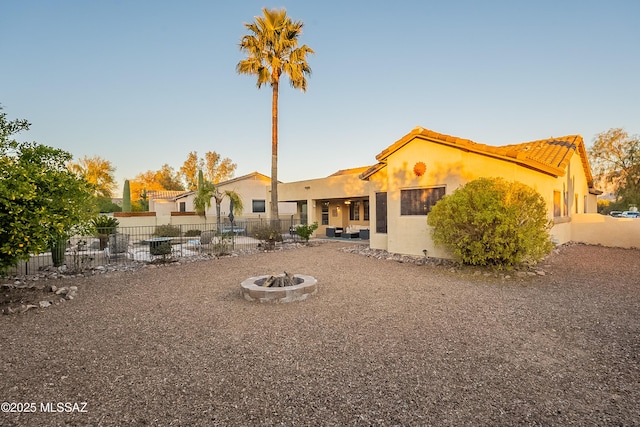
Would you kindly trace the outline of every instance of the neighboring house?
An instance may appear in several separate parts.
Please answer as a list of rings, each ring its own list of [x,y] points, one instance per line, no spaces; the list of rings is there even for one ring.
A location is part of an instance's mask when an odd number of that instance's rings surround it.
[[[366,171],[370,167],[361,167],[339,171],[325,178],[313,179],[287,183],[279,183],[278,188],[278,197],[280,201],[295,202],[297,206],[296,217],[300,223],[312,223],[317,221],[319,225],[316,235],[325,235],[327,227],[340,227],[346,230],[348,227],[369,229],[369,183],[359,178],[360,174]]]
[[[240,195],[243,202],[243,215],[234,215],[239,219],[266,218],[269,210],[267,206],[268,195],[271,181],[269,177],[257,172],[252,173],[215,184],[216,191],[223,194],[227,191],[233,191]],[[176,215],[176,212],[185,213],[194,213],[194,200],[198,191],[185,191],[179,192],[161,191],[149,192],[149,210],[160,216]],[[280,203],[281,214],[290,216],[295,213],[295,204]],[[229,212],[229,199],[225,196],[221,204],[221,218],[226,218]],[[206,210],[206,217],[216,217],[216,200],[211,198],[211,207]]]
[[[170,216],[172,212],[187,212],[193,210],[192,197],[190,204],[188,200],[190,195],[195,193],[192,191],[180,191],[158,190],[151,190],[146,192],[149,204],[149,212],[155,212],[157,216]]]
[[[379,163],[365,171],[360,177],[368,182],[371,217],[370,247],[397,253],[422,255],[425,248],[430,256],[449,257],[442,247],[434,247],[426,219],[431,208],[439,199],[472,180],[482,177],[500,177],[510,181],[519,181],[536,189],[547,202],[549,217],[554,220],[552,234],[555,241],[561,244],[571,240],[570,217],[584,213],[595,213],[597,209],[596,197],[600,192],[593,188],[593,181],[582,136],[574,135],[498,147],[479,144],[472,141],[438,133],[418,127],[375,156]]]

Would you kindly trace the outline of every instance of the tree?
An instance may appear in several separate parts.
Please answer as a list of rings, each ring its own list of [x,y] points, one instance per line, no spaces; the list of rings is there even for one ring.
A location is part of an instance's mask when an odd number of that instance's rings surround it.
[[[198,152],[194,151],[189,153],[188,157],[180,168],[180,172],[189,190],[196,190],[198,187],[198,175],[199,171],[203,171],[205,179],[213,184],[232,178],[238,165],[229,158],[222,158],[216,151],[209,151],[205,153],[205,159],[198,157]]]
[[[163,164],[160,170],[156,172],[154,178],[160,185],[164,190],[173,191],[184,191],[185,188],[181,181],[179,173],[175,171],[172,167],[167,164]]]
[[[198,176],[198,186],[197,193],[194,199],[194,206],[195,210],[198,215],[206,216],[206,211],[211,205],[211,200],[215,193],[215,186],[210,182],[205,180],[203,174],[202,170],[200,170]]]
[[[7,121],[5,113],[0,113],[0,195],[0,271],[6,270],[20,260],[27,260],[31,254],[41,253],[49,247],[54,255],[57,249],[61,249],[63,256],[67,238],[83,223],[87,223],[95,215],[93,189],[89,183],[69,170],[67,166],[72,157],[68,152],[33,142],[29,143],[20,143],[9,137],[14,134],[29,128],[29,123],[23,120]],[[54,264],[59,265],[61,259],[54,259]]]
[[[194,152],[190,152],[187,159],[180,168],[180,172],[184,178],[188,190],[192,191],[197,189],[197,181],[198,171],[203,169],[203,165],[202,160],[199,159],[196,151],[192,151]]]
[[[145,199],[147,191],[184,191],[184,187],[181,182],[179,174],[171,167],[165,163],[160,170],[155,171],[149,170],[143,173],[137,175],[134,179],[130,181],[131,199],[138,201],[142,200],[142,202],[135,202],[140,209],[144,210]]]
[[[589,150],[589,158],[595,177],[599,184],[606,187],[610,185],[618,200],[616,204],[622,207],[626,207],[630,204],[640,204],[640,135],[629,136],[627,132],[620,128],[613,128],[608,131],[598,134],[594,140],[593,146]]]
[[[242,37],[240,44],[240,50],[247,54],[247,58],[240,61],[236,67],[237,73],[257,76],[257,83],[258,89],[267,84],[272,87],[272,130],[271,191],[270,215],[273,220],[277,220],[279,215],[278,208],[277,180],[278,136],[278,97],[279,85],[281,76],[285,75],[293,88],[301,90],[305,92],[307,88],[306,76],[311,75],[311,69],[307,61],[307,54],[314,54],[313,50],[305,45],[298,47],[298,39],[302,33],[303,21],[292,21],[284,9],[271,9],[263,8],[263,17],[255,16],[255,22],[244,24],[251,33]]]
[[[94,187],[94,193],[95,197],[112,198],[112,193],[116,186],[116,182],[114,177],[115,169],[108,160],[103,159],[97,156],[91,157],[86,156],[76,162],[69,162],[69,169],[81,176]]]
[[[549,233],[551,223],[547,217],[547,206],[542,196],[529,186],[518,182],[511,182],[498,178],[481,178],[468,183],[436,203],[427,217],[427,224],[432,227],[432,235],[435,243],[448,247],[456,257],[466,264],[486,266],[490,265],[509,268],[519,263],[536,263],[552,250],[552,244]]]
[[[205,168],[205,179],[214,184],[230,179],[234,176],[235,171],[237,167],[237,164],[232,162],[230,158],[226,158],[222,159],[218,153],[214,151],[205,152],[204,164]]]
[[[216,204],[217,230],[221,230],[221,204],[226,196],[234,206],[235,215],[241,215],[244,208],[241,196],[233,190],[227,190],[223,192],[216,190],[213,196],[215,200]]]

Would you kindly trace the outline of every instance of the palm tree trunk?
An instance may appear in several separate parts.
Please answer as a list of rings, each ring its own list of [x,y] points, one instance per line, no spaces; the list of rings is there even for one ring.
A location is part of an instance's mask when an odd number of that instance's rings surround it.
[[[273,222],[279,220],[278,202],[277,185],[278,181],[277,174],[278,144],[278,90],[279,82],[277,78],[274,78],[272,85],[273,89],[272,100],[272,153],[271,176],[271,200],[270,213],[271,221]]]

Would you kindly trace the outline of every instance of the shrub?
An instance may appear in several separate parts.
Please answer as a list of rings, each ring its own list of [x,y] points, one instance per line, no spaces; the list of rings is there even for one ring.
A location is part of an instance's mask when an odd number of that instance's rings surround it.
[[[114,234],[119,226],[119,222],[117,218],[101,215],[91,220],[91,225],[95,230],[96,234]]]
[[[176,226],[168,224],[167,225],[163,225],[157,226],[154,232],[154,236],[161,237],[179,237],[180,235],[180,228]]]
[[[298,225],[296,228],[296,233],[306,242],[308,242],[310,238],[314,231],[318,229],[318,222],[314,222],[313,224],[303,225]]]
[[[200,236],[202,232],[200,231],[202,230],[194,229],[190,229],[185,232],[185,237],[193,237]]]
[[[542,196],[530,187],[518,182],[508,182],[499,178],[482,178],[468,183],[442,199],[434,206],[427,219],[428,225],[433,226],[432,235],[435,243],[448,247],[459,260],[466,264],[485,266],[491,265],[501,268],[510,268],[517,264],[526,263],[532,264],[541,260],[553,247],[549,233],[551,222],[547,217],[547,206]]]
[[[282,242],[282,234],[280,229],[278,226],[266,225],[258,227],[254,230],[253,234],[255,238],[262,241],[266,249],[273,249],[275,246],[275,242]]]

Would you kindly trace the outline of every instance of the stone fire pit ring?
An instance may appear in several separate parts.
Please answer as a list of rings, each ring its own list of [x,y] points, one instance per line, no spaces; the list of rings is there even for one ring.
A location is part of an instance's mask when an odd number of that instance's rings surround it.
[[[241,284],[241,288],[242,294],[245,299],[250,301],[274,303],[283,303],[295,301],[301,301],[306,299],[317,292],[317,279],[311,276],[299,274],[294,274],[297,283],[296,285],[280,287],[264,287],[255,283],[263,283],[270,275],[257,276],[246,279]]]

